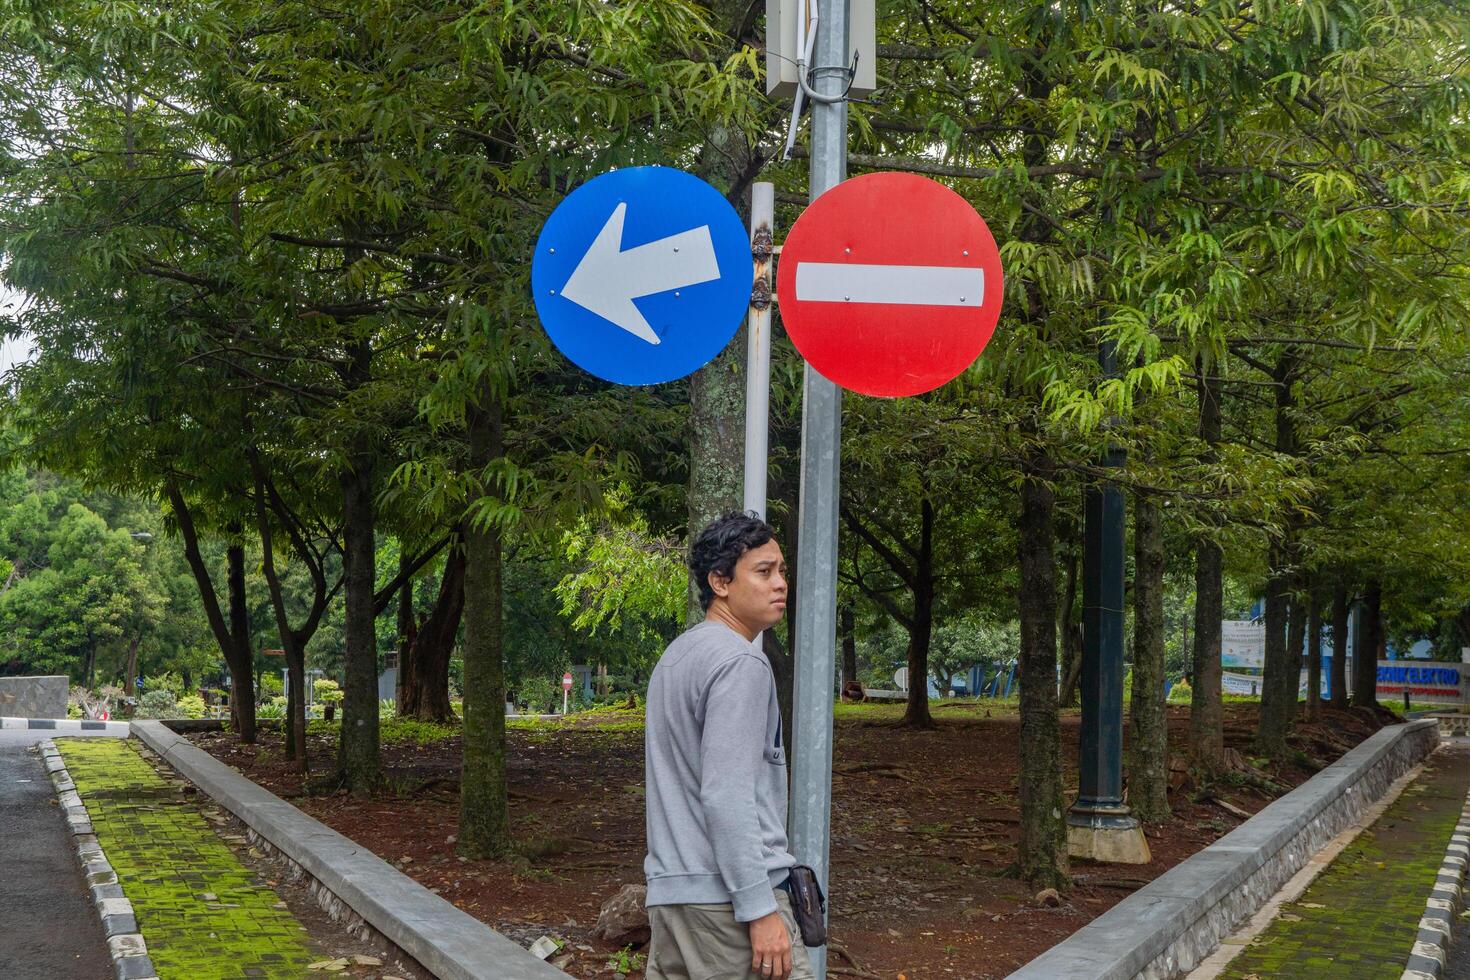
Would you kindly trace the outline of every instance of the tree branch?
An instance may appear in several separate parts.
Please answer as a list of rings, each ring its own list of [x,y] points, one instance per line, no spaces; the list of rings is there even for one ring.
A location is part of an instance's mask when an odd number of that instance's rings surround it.
[[[419,571],[422,567],[447,545],[453,534],[445,536],[426,549],[409,562],[400,566],[399,573],[374,595],[373,600],[375,615],[381,614],[406,581]]]

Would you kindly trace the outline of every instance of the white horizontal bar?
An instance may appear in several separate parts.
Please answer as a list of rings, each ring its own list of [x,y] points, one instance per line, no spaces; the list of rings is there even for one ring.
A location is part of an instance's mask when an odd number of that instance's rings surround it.
[[[909,305],[954,306],[980,306],[984,298],[984,270],[980,268],[907,265],[874,265],[870,264],[802,262],[797,266],[795,283],[796,299],[801,301]]]

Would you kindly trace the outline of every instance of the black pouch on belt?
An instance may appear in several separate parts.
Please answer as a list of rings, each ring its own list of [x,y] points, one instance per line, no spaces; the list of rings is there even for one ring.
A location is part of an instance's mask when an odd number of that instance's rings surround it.
[[[826,945],[828,940],[825,918],[825,899],[813,869],[808,866],[797,865],[790,868],[790,873],[786,883],[786,889],[791,897],[793,915],[805,946],[818,947]]]

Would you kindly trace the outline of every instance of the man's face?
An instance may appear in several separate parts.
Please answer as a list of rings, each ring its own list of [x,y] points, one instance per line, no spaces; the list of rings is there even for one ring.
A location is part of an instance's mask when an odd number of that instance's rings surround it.
[[[774,539],[759,547],[753,548],[741,555],[736,564],[733,578],[727,580],[715,573],[710,574],[710,583],[717,597],[724,599],[732,615],[754,633],[773,627],[784,615],[787,595],[786,566],[779,546]]]

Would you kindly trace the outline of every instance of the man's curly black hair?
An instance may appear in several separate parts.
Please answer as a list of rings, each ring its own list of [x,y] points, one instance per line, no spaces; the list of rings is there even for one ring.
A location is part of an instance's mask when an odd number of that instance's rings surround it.
[[[734,577],[735,567],[741,555],[750,550],[764,545],[775,538],[774,529],[753,513],[731,512],[713,521],[700,532],[691,546],[688,563],[699,591],[701,607],[707,611],[715,595],[709,583],[709,573],[714,572],[727,579]]]

